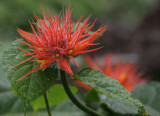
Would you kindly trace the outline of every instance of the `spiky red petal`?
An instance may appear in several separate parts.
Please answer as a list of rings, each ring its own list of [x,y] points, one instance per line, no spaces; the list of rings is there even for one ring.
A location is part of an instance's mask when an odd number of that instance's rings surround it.
[[[74,61],[76,65],[78,65],[74,59],[73,57],[80,54],[93,51],[100,49],[101,48],[99,48],[92,50],[86,50],[88,49],[90,45],[94,45],[93,43],[107,28],[107,26],[103,26],[98,29],[97,31],[90,33],[89,32],[92,28],[94,25],[95,21],[91,24],[92,23],[88,23],[90,18],[90,16],[85,20],[81,23],[82,19],[82,15],[79,19],[75,24],[72,24],[71,20],[71,16],[72,12],[68,6],[63,12],[63,16],[64,17],[60,17],[61,14],[57,15],[54,14],[52,15],[49,10],[49,17],[47,14],[43,8],[42,7],[43,13],[43,19],[38,16],[35,13],[34,16],[37,21],[36,23],[32,18],[32,23],[29,21],[33,33],[30,33],[22,30],[18,28],[17,30],[20,35],[28,41],[28,42],[23,41],[17,38],[20,41],[31,48],[33,48],[28,51],[27,51],[20,49],[28,54],[23,54],[26,55],[31,55],[31,58],[25,60],[17,64],[20,64],[32,58],[34,59],[31,61],[37,61],[40,63],[39,68],[35,68],[37,69],[41,69],[45,70],[48,66],[56,62],[59,63],[60,68],[65,71],[69,73],[70,75],[74,75],[70,68],[70,64],[69,60],[70,58]],[[75,31],[73,33],[73,29],[76,27]],[[61,18],[61,22],[59,19]],[[68,51],[73,51],[73,54],[72,52]]]

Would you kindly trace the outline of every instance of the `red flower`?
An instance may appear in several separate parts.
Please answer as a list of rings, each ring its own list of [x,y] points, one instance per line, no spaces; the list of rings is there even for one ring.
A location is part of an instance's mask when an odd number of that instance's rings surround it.
[[[98,58],[95,58],[95,61],[97,65],[94,64],[92,59],[90,58],[92,57],[86,56],[85,55],[85,60],[88,65],[92,68],[96,69],[100,71],[108,76],[109,76],[119,81],[126,89],[130,91],[134,89],[135,85],[140,84],[138,83],[142,83],[148,80],[141,79],[143,73],[142,72],[136,73],[137,72],[136,70],[137,68],[135,64],[127,62],[128,63],[123,63],[119,60],[118,59],[115,66],[113,66],[112,62],[113,60],[112,55],[106,55],[104,61],[103,66],[102,64]],[[77,84],[83,87],[85,85],[81,84]],[[89,88],[86,89],[89,90]]]
[[[82,87],[87,90],[88,90],[88,91],[92,89],[91,87],[83,83],[82,81],[78,80],[74,83],[78,86],[81,87]]]
[[[41,65],[39,65],[29,72],[22,77],[20,79],[26,76],[32,72],[42,69],[44,70],[50,65],[54,63],[56,63],[61,69],[65,71],[71,75],[73,75],[73,74],[70,68],[70,64],[69,59],[71,59],[76,63],[74,64],[78,65],[75,61],[73,57],[83,53],[94,51],[99,49],[101,48],[99,48],[92,50],[87,50],[90,45],[94,45],[93,42],[106,30],[107,26],[103,26],[98,29],[97,31],[90,33],[89,32],[94,25],[95,21],[91,24],[88,24],[88,23],[90,16],[80,25],[80,24],[82,20],[82,15],[76,23],[72,24],[71,21],[71,15],[72,11],[70,11],[70,8],[65,9],[65,11],[63,11],[63,18],[58,15],[52,15],[49,11],[49,16],[47,16],[47,15],[43,8],[42,7],[43,11],[43,19],[42,19],[38,16],[36,14],[34,15],[37,22],[33,22],[34,26],[30,23],[33,33],[30,33],[17,28],[17,30],[20,35],[28,41],[27,43],[17,38],[17,39],[31,48],[27,51],[24,50],[20,48],[18,48],[26,53],[25,55],[31,56],[27,59],[14,66],[16,66],[29,60],[35,61],[39,63]],[[76,28],[74,32],[73,31],[74,28]],[[34,28],[35,25],[36,31]],[[59,20],[61,17],[61,21]]]

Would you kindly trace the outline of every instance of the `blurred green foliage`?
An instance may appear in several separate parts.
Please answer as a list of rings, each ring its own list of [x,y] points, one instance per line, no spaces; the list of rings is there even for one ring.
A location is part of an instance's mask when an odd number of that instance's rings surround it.
[[[52,12],[57,13],[55,12],[59,12],[62,8],[63,7],[65,7],[69,5],[74,9],[73,12],[73,17],[72,15],[73,20],[77,19],[82,15],[85,17],[91,14],[94,17],[98,17],[98,19],[102,19],[107,21],[111,21],[116,23],[121,24],[129,28],[131,28],[139,24],[143,18],[146,14],[153,11],[156,7],[158,0],[106,0],[44,0],[1,0],[0,3],[0,31],[1,37],[0,35],[0,40],[13,40],[18,35],[16,31],[16,27],[19,27],[26,30],[30,30],[30,25],[29,27],[28,19],[31,19],[31,17],[34,17],[33,12],[33,10],[37,14],[41,16],[43,15],[42,12],[40,5],[41,4],[47,12],[47,8]]]
[[[64,89],[62,85],[61,84],[57,84],[55,85],[51,88],[49,89],[48,94],[48,99],[50,107],[54,106],[68,99],[68,98],[67,94],[66,94]],[[32,106],[35,114],[37,114],[38,110],[44,108],[46,108],[46,105],[44,100],[44,96],[39,97],[38,99],[31,103]],[[73,93],[76,93],[78,90],[76,87],[72,86],[70,86],[71,89]]]
[[[148,84],[143,84],[136,87],[132,92],[133,97],[140,100],[144,105],[148,113],[152,116],[160,116],[160,107],[159,109],[160,105],[160,83],[158,82],[150,81],[152,82],[146,83]]]

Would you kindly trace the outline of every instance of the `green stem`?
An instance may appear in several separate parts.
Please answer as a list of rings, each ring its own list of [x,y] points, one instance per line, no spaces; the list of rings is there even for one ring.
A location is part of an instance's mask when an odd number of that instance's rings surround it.
[[[48,114],[48,116],[51,116],[51,113],[48,101],[47,94],[46,92],[44,95],[44,97],[46,106]]]
[[[66,76],[61,76],[62,83],[65,90],[68,96],[73,103],[82,110],[87,113],[91,115],[92,116],[102,116],[104,115],[100,114],[92,109],[83,104],[74,96],[69,87],[68,82],[66,78]],[[60,69],[60,73],[58,74],[65,75],[65,72],[61,70]]]
[[[24,110],[24,116],[26,116],[26,103],[23,104]]]

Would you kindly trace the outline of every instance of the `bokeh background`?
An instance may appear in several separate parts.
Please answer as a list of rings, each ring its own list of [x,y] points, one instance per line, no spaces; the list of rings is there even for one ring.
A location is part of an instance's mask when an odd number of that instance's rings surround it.
[[[104,47],[104,48],[93,53],[89,54],[93,56],[97,55],[102,58],[107,53],[112,53],[130,61],[137,63],[140,69],[144,71],[144,77],[148,77],[154,80],[160,80],[160,0],[0,0],[0,56],[4,50],[11,45],[9,44],[17,38],[21,36],[17,34],[16,28],[20,28],[27,31],[31,31],[31,29],[28,20],[34,17],[33,12],[42,17],[42,11],[40,3],[47,12],[47,8],[53,13],[59,13],[63,7],[67,7],[69,3],[69,7],[73,8],[72,20],[75,21],[83,15],[85,19],[88,15],[92,15],[90,21],[93,21],[96,17],[97,19],[95,26],[92,30],[96,30],[99,27],[104,24],[108,25],[108,29],[98,41],[103,44],[99,45]]]

